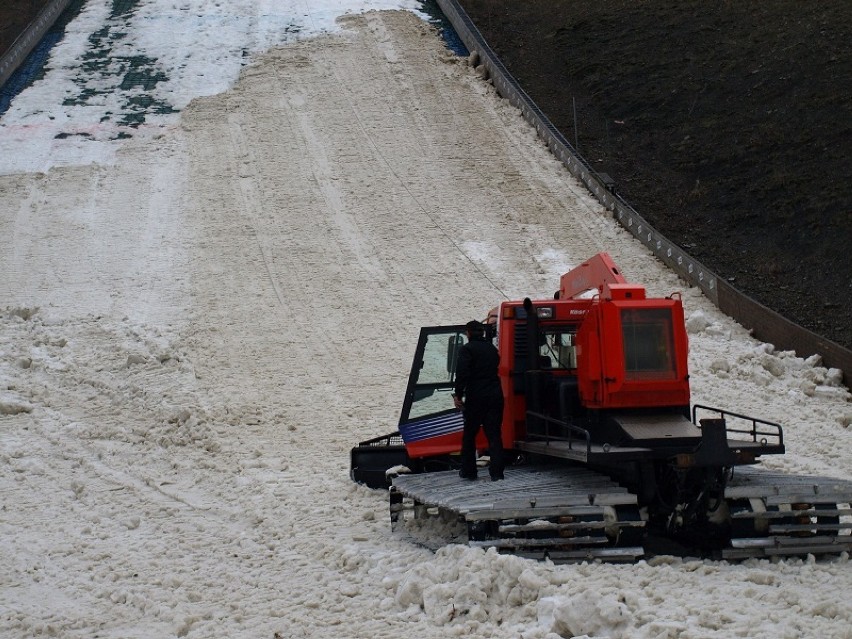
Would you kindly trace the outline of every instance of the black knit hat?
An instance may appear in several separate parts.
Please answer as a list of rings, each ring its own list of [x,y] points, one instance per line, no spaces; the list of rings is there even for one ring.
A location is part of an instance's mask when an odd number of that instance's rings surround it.
[[[484,334],[485,330],[485,326],[481,322],[474,320],[468,322],[465,326],[466,330],[473,335],[480,335]]]

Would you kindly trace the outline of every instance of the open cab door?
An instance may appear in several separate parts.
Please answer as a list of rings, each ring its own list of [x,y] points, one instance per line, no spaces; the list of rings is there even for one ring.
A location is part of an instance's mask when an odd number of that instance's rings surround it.
[[[465,343],[465,327],[461,325],[439,327],[426,327],[421,330],[410,372],[397,432],[359,443],[350,453],[350,475],[353,480],[375,488],[386,487],[391,483],[386,471],[396,467],[404,467],[415,473],[424,472],[431,458],[442,469],[446,469],[446,458],[442,463],[436,458],[459,452],[461,448],[463,427],[463,414],[454,407],[452,397],[455,381],[455,371],[459,348]]]
[[[455,383],[456,364],[459,350],[466,341],[464,325],[422,327],[420,334],[409,377],[399,423],[399,431],[409,456],[413,459],[459,452],[461,448],[463,425],[463,414],[455,408],[451,397]]]

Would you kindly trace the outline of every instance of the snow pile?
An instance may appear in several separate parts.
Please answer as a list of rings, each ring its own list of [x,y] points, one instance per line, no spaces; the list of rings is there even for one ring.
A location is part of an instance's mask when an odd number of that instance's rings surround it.
[[[516,617],[533,617],[537,620],[532,629],[516,628],[524,639],[542,639],[596,634],[602,632],[614,638],[629,636],[628,630],[635,629],[630,613],[617,589],[607,588],[602,591],[585,588],[565,594],[565,580],[572,570],[536,565],[513,556],[500,555],[493,549],[482,551],[454,545],[438,550],[435,562],[420,565],[405,574],[396,591],[396,601],[411,618],[426,617],[432,624],[450,626],[451,633],[458,632],[459,625],[467,632],[481,632],[494,624],[510,627]]]

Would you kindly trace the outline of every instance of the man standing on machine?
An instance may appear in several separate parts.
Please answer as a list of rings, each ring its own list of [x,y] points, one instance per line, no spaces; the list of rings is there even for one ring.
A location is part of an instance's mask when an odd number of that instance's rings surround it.
[[[456,380],[453,398],[456,408],[463,410],[464,422],[461,457],[463,462],[459,477],[470,480],[477,480],[476,451],[476,438],[481,425],[488,441],[490,458],[489,473],[493,481],[502,480],[504,476],[504,456],[501,430],[504,399],[498,374],[499,354],[497,349],[485,336],[485,326],[480,322],[473,320],[465,325],[468,342],[460,348],[456,368]]]

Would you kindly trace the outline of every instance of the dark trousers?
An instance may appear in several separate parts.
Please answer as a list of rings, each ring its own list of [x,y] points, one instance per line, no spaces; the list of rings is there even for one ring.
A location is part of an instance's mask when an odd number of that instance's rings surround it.
[[[468,477],[475,477],[477,473],[476,460],[476,446],[475,441],[481,425],[488,441],[490,458],[489,474],[493,478],[502,478],[504,470],[504,454],[501,433],[503,406],[504,402],[501,394],[495,397],[467,397],[465,401],[461,459],[462,463],[462,473]]]

